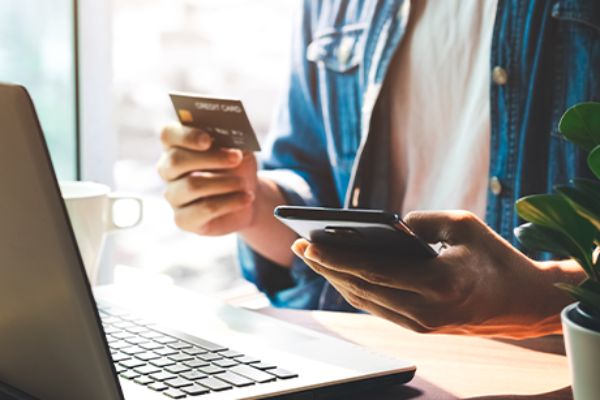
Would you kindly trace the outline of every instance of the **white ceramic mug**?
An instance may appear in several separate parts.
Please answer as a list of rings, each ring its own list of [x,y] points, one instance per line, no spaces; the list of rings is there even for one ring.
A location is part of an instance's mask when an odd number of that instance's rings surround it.
[[[96,284],[99,264],[106,234],[119,230],[133,227],[139,224],[143,215],[143,207],[142,200],[137,197],[113,194],[108,186],[91,182],[69,181],[60,181],[60,187],[83,261],[89,281],[92,285]],[[124,225],[117,224],[114,213],[115,205],[123,201],[132,202],[135,206],[137,214]]]

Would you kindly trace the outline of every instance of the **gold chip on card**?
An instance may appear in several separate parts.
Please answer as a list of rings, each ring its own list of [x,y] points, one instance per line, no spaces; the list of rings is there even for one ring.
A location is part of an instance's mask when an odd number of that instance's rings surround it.
[[[183,123],[189,123],[193,122],[193,118],[192,114],[189,110],[183,109],[179,109],[178,112],[180,120]]]

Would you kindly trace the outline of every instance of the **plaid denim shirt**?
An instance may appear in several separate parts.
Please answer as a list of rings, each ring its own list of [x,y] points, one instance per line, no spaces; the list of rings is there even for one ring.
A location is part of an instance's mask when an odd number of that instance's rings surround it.
[[[388,162],[387,140],[389,135],[388,96],[385,77],[393,56],[404,35],[411,1],[395,0],[368,1],[354,0],[307,1],[299,14],[292,50],[292,66],[287,93],[280,105],[262,164],[262,174],[276,180],[290,205],[375,208],[387,208]],[[499,0],[491,48],[491,130],[489,178],[491,183],[487,201],[486,222],[501,235],[516,246],[513,230],[520,222],[514,210],[514,201],[524,195],[551,191],[553,186],[575,176],[588,176],[584,155],[559,136],[556,126],[563,111],[575,103],[587,100],[600,100],[600,0]],[[239,241],[239,258],[244,276],[264,291],[275,306],[310,309],[353,310],[329,283],[314,273],[299,259],[295,259],[291,270],[273,264]]]

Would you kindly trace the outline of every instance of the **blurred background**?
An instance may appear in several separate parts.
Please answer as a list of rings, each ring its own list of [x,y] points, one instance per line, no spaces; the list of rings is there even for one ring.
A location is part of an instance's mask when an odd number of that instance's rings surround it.
[[[167,93],[172,90],[241,98],[256,131],[262,138],[267,132],[275,106],[287,76],[292,18],[297,8],[298,0],[115,0],[95,3],[91,0],[3,0],[0,16],[0,80],[25,84],[32,93],[50,146],[54,164],[61,179],[74,179],[78,177],[108,183],[117,190],[142,196],[145,204],[145,218],[141,226],[114,236],[108,240],[101,281],[137,279],[135,271],[141,270],[172,281],[176,284],[207,293],[247,293],[253,290],[240,276],[235,255],[235,236],[204,238],[182,232],[173,223],[171,210],[162,196],[163,184],[156,173],[155,166],[161,150],[158,140],[159,128],[175,118]],[[80,67],[78,83],[75,65]]]

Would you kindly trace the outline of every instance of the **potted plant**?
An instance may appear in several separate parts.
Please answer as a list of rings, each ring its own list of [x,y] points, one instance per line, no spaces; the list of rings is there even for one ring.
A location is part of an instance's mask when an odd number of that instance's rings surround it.
[[[567,184],[554,187],[555,193],[527,196],[518,200],[515,206],[519,216],[529,222],[515,229],[515,235],[524,246],[533,250],[546,251],[576,260],[586,273],[587,278],[577,286],[565,283],[556,283],[556,286],[570,293],[577,302],[565,308],[561,315],[566,348],[571,372],[574,398],[579,400],[586,399],[600,399],[600,376],[598,371],[600,367],[600,259],[598,249],[600,245],[600,180],[577,178]],[[590,102],[575,105],[566,111],[559,124],[559,131],[566,139],[588,151],[588,166],[595,176],[600,178],[600,103]]]

